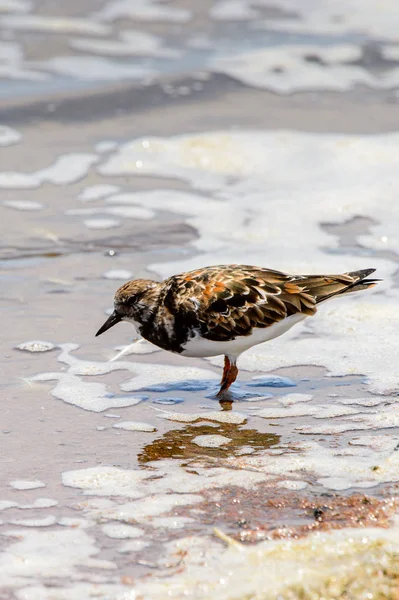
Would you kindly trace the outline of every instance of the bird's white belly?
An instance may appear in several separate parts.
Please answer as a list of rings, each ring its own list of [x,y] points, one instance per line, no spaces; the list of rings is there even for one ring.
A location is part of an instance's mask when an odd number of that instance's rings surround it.
[[[193,357],[204,357],[215,356],[223,354],[236,357],[253,346],[275,338],[281,335],[287,331],[297,323],[305,319],[309,315],[297,314],[288,317],[277,323],[265,328],[254,328],[251,334],[247,336],[239,336],[235,339],[230,341],[213,341],[201,337],[198,333],[184,345],[184,350],[180,353],[184,356]]]

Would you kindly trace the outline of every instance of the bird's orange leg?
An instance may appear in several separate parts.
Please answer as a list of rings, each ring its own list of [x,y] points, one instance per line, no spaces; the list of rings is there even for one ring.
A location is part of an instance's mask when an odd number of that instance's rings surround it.
[[[228,356],[224,356],[224,367],[220,390],[217,395],[218,396],[222,395],[231,385],[236,379],[238,374],[238,369],[236,365],[235,361],[231,360]]]

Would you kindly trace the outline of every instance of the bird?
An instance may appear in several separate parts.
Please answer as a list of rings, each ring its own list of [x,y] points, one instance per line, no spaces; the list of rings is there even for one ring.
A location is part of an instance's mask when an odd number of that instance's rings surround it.
[[[236,264],[229,264],[206,267],[172,276],[160,282],[148,279],[137,279],[128,281],[117,290],[114,297],[114,310],[97,332],[97,337],[121,321],[127,321],[133,324],[142,337],[162,349],[188,357],[208,357],[224,355],[224,369],[217,396],[223,397],[238,375],[237,359],[244,352],[253,346],[273,339],[288,331],[291,327],[316,313],[318,305],[332,298],[363,290],[372,287],[380,280],[368,278],[376,269],[366,269],[335,275],[295,275],[260,267]]]

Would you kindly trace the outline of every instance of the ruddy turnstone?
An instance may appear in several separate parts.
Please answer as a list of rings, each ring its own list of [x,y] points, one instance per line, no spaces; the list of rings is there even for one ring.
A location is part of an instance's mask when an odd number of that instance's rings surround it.
[[[207,267],[173,276],[159,283],[152,280],[140,279],[129,281],[120,287],[115,294],[113,312],[95,335],[100,335],[120,321],[129,321],[134,325],[143,338],[163,349],[189,357],[206,357],[224,354],[224,369],[218,396],[222,395],[236,379],[238,372],[236,361],[240,354],[253,346],[280,336],[297,323],[316,313],[318,304],[333,297],[372,287],[378,280],[366,278],[376,269],[367,269],[336,275],[293,275],[259,267],[233,264]]]

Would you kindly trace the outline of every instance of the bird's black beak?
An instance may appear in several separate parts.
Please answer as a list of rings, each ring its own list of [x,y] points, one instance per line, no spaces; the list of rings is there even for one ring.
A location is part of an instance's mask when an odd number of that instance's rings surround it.
[[[100,335],[121,321],[123,319],[114,311],[109,317],[99,330],[97,331],[96,336],[96,337]]]

